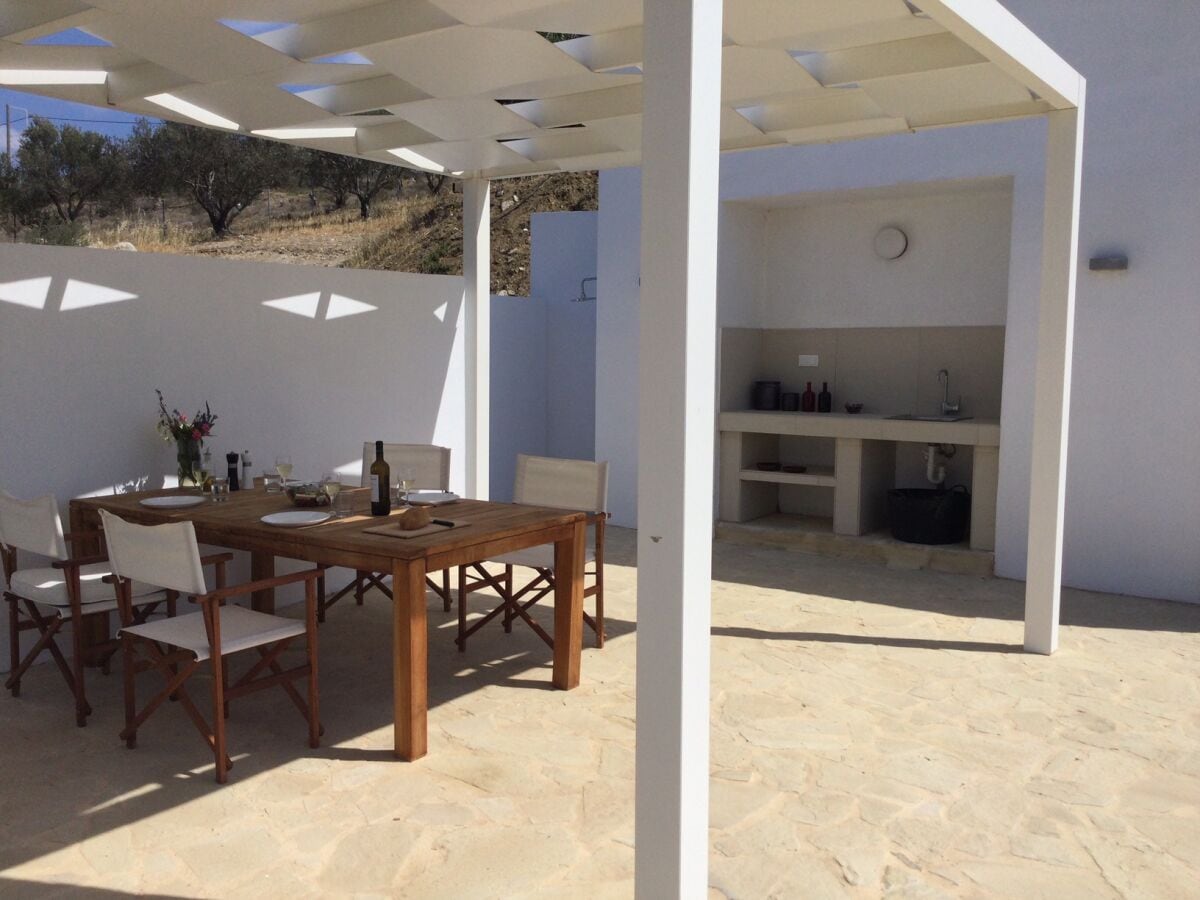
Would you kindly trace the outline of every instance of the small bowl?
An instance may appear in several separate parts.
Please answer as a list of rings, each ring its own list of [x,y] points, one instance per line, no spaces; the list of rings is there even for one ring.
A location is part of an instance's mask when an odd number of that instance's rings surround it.
[[[327,506],[330,502],[329,497],[320,484],[306,483],[288,484],[285,490],[288,497],[295,506],[305,508]]]
[[[783,473],[802,474],[807,472],[807,465],[800,465],[791,464],[780,467]]]
[[[761,471],[779,471],[781,467],[778,462],[760,462],[756,464],[756,468]]]
[[[852,414],[860,414],[863,408],[863,403],[845,403],[844,405],[847,413]]]

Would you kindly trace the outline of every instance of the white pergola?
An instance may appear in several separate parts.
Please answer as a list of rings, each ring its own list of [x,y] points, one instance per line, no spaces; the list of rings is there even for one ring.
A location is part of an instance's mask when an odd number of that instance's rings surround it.
[[[488,496],[490,180],[536,173],[643,166],[640,380],[642,384],[639,437],[636,878],[640,897],[703,896],[707,883],[710,581],[719,153],[725,150],[847,140],[1038,115],[1048,119],[1042,277],[1037,344],[1024,647],[1048,655],[1057,647],[1085,81],[995,0],[519,0],[48,0],[0,0],[0,84],[135,113],[237,131],[464,178],[468,492]],[[110,46],[71,46],[41,41],[74,27]],[[538,32],[563,32],[577,36],[554,44]]]

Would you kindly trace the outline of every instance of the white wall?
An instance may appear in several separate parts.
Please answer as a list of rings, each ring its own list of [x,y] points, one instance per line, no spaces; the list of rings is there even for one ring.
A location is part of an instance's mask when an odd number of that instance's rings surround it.
[[[537,214],[531,217],[531,298],[542,303],[546,312],[546,354],[547,406],[545,454],[556,457],[595,459],[596,302],[572,302],[572,298],[579,296],[581,280],[596,277],[596,258],[598,214],[593,212],[558,212]],[[587,282],[587,296],[596,297],[596,282]]]
[[[598,270],[598,296],[596,314],[596,356],[597,360],[595,445],[597,459],[609,461],[609,508],[615,524],[630,527],[636,526],[639,360],[640,198],[641,182],[640,171],[627,169],[600,173],[600,218],[597,234]]]
[[[1200,310],[1193,287],[1200,282],[1200,206],[1200,128],[1179,100],[1200,95],[1200,62],[1193,45],[1200,28],[1200,6],[1175,2],[1157,4],[1131,19],[1126,5],[1008,1],[1006,5],[1089,79],[1081,232],[1083,263],[1079,285],[1067,496],[1064,581],[1075,586],[1192,601],[1200,599],[1200,555],[1194,551],[1200,524],[1200,393],[1190,388],[1200,381]],[[1029,478],[1031,379],[1040,270],[1044,123],[1036,120],[938,131],[839,145],[779,149],[726,156],[722,174],[723,200],[883,187],[948,179],[1011,178],[1013,186],[999,500],[996,563],[1000,575],[1023,577]],[[636,354],[638,176],[623,170],[601,175],[600,267],[604,302],[598,311],[598,357],[616,364],[601,366],[598,385],[598,438],[612,451],[614,496],[620,496],[627,523],[636,503],[636,430],[622,400],[633,395],[636,368],[623,363]],[[1115,250],[1129,253],[1132,268],[1125,274],[1088,273],[1086,257]],[[744,298],[738,314],[721,322],[746,326]]]
[[[277,453],[290,453],[298,477],[315,478],[335,466],[357,476],[364,439],[441,443],[453,447],[452,485],[461,487],[464,441],[462,351],[458,325],[463,287],[458,278],[199,259],[165,255],[21,245],[0,245],[0,296],[14,292],[13,282],[50,277],[49,299],[44,310],[0,302],[0,417],[4,422],[0,482],[21,496],[53,492],[61,499],[131,485],[162,486],[163,476],[175,476],[173,448],[155,435],[156,387],[162,390],[169,405],[190,413],[206,401],[220,417],[207,444],[216,453],[249,449],[258,467],[269,467]],[[96,288],[67,287],[69,281],[134,294],[121,302],[67,310],[58,308],[64,289],[97,296]],[[316,319],[264,306],[264,301],[320,295]],[[326,305],[341,306],[338,296],[377,307],[355,315],[325,320]]]
[[[547,306],[541,299],[495,295],[492,299],[491,388],[490,498],[499,501],[511,501],[517,454],[545,455],[547,446]]]
[[[878,197],[824,201],[818,196],[801,205],[776,207],[768,210],[761,249],[760,306],[764,328],[923,327],[1002,325],[1006,316],[1012,207],[1011,184],[987,181],[914,196]],[[897,226],[908,235],[908,250],[897,260],[881,260],[872,249],[875,235],[882,226]]]

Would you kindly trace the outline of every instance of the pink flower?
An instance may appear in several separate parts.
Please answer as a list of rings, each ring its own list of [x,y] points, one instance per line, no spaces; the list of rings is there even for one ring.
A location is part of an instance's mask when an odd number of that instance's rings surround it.
[[[201,430],[204,436],[208,436],[211,429],[211,425],[206,423],[206,424],[202,425]]]
[[[202,432],[198,429],[193,429],[191,435],[192,439],[196,440],[200,440],[202,437]]]

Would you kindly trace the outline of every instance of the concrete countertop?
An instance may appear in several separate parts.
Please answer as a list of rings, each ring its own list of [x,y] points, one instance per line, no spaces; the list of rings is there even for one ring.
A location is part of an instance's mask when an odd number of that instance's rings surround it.
[[[974,418],[952,422],[937,422],[891,419],[881,414],[818,413],[746,410],[721,412],[719,416],[719,430],[723,432],[739,432],[922,443],[941,443],[980,446],[1000,446],[1000,424],[998,420]]]

